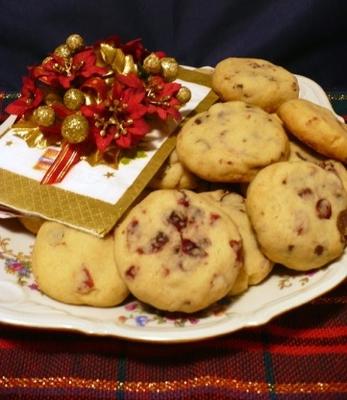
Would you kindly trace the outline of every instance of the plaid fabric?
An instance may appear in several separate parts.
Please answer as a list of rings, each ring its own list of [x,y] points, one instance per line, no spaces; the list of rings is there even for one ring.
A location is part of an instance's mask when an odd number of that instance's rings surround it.
[[[301,307],[276,318],[266,325],[258,328],[247,329],[217,338],[194,343],[165,345],[130,342],[107,337],[96,337],[64,332],[33,330],[0,325],[0,399],[74,399],[175,400],[179,399],[280,400],[314,400],[347,399],[347,279],[335,289]]]

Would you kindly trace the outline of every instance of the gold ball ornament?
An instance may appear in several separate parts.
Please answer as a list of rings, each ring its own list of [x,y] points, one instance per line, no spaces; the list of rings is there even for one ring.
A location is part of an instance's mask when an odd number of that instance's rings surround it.
[[[65,106],[69,109],[75,111],[79,109],[85,102],[85,96],[83,92],[81,90],[73,88],[70,88],[65,92],[63,100]]]
[[[71,50],[70,49],[66,44],[61,44],[63,45],[59,45],[54,51],[54,54],[61,57],[65,58],[69,58],[72,54]]]
[[[84,39],[78,34],[70,34],[66,40],[66,44],[71,51],[74,52],[79,50],[83,48],[84,46]]]
[[[179,104],[184,104],[188,102],[191,98],[191,91],[186,87],[182,86],[179,90],[176,95],[177,100],[181,103]]]
[[[32,118],[35,123],[40,126],[47,127],[48,127],[54,124],[55,118],[55,113],[53,109],[49,106],[39,106],[39,107],[35,109],[32,115]]]
[[[176,60],[174,58],[170,57],[163,57],[160,61],[162,70],[162,74],[165,80],[169,82],[174,80],[177,78],[178,72],[178,64]]]
[[[61,102],[61,98],[57,93],[53,92],[49,92],[45,95],[44,100],[45,104],[49,106],[53,105],[53,104]]]
[[[161,70],[161,63],[159,58],[155,53],[151,53],[144,59],[143,63],[143,67],[146,72],[154,74],[158,74]]]
[[[80,143],[84,141],[88,137],[89,129],[89,125],[87,119],[83,115],[79,114],[73,114],[66,117],[63,121],[61,129],[62,136],[70,143]]]

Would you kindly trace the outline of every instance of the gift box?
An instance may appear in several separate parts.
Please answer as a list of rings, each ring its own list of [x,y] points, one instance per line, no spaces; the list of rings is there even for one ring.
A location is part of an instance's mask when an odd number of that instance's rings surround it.
[[[209,75],[188,67],[181,67],[175,60],[161,52],[148,52],[139,39],[123,44],[116,36],[86,47],[80,35],[72,35],[40,64],[28,68],[28,76],[23,78],[23,85],[20,97],[7,107],[7,112],[13,114],[0,126],[0,205],[14,214],[23,214],[60,222],[99,236],[107,234],[141,193],[175,147],[175,136],[180,126],[190,114],[208,109],[218,99],[211,90]]]

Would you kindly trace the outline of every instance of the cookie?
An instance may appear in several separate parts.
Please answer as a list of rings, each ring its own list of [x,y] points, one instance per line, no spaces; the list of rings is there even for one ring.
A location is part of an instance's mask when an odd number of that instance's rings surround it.
[[[347,171],[344,165],[341,163],[337,161],[329,159],[325,160],[323,160],[318,163],[319,166],[325,170],[335,174],[341,181],[342,185],[347,193]]]
[[[334,174],[313,163],[304,161],[296,162],[280,162],[267,167],[258,173],[248,187],[246,205],[248,214],[260,245],[263,252],[269,259],[293,269],[303,271],[321,267],[341,256],[345,246],[344,236],[347,223],[347,195],[339,178]]]
[[[191,191],[159,190],[151,193],[140,203],[132,209],[115,231],[115,257],[118,268],[130,291],[138,299],[159,309],[170,311],[193,312],[203,309],[226,295],[233,285],[242,265],[242,242],[238,231],[231,219],[218,208]]]
[[[298,141],[290,140],[290,152],[289,156],[288,161],[307,161],[315,163],[324,169],[333,173],[339,177],[342,183],[345,190],[347,191],[347,171],[344,165],[340,162],[335,160],[329,159],[315,152],[304,144]]]
[[[258,107],[249,105],[240,101],[233,102],[219,103],[212,106],[208,111],[200,113],[188,120],[179,133],[177,140],[176,148],[179,159],[186,167],[196,175],[208,181],[217,182],[249,182],[259,170],[267,165],[288,158],[289,146],[287,136],[281,124],[275,116],[269,114]]]
[[[285,126],[293,135],[317,152],[329,158],[333,158],[347,164],[347,129],[345,125],[340,122],[330,110],[321,106],[315,104],[307,100],[299,99],[288,101],[281,105],[277,111]]]
[[[275,111],[282,103],[288,100],[298,98],[299,88],[296,77],[291,73],[282,67],[275,65],[268,61],[260,59],[248,58],[227,58],[218,63],[215,68],[212,78],[212,87],[223,101],[240,100],[259,106],[269,112]]]
[[[242,266],[232,287],[228,294],[230,296],[235,296],[240,295],[243,293],[248,289],[249,285],[249,281],[247,273],[244,267],[245,266]]]
[[[190,171],[185,168],[179,160],[177,154],[176,149],[171,154],[168,160],[151,181],[149,184],[150,187],[154,189],[195,189],[198,185],[198,180]]]
[[[315,163],[319,163],[327,158],[316,152],[302,142],[298,140],[294,137],[290,137],[289,140],[289,156],[287,161],[307,161]]]
[[[20,222],[27,230],[35,235],[36,235],[42,225],[45,221],[43,218],[34,216],[23,216],[18,218]]]
[[[114,240],[112,235],[102,239],[54,222],[44,222],[39,231],[34,246],[32,260],[32,270],[39,287],[42,292],[59,301],[71,304],[81,304],[102,307],[114,306],[122,302],[128,295],[128,289],[122,280],[115,264],[114,255]]]
[[[232,294],[239,293],[241,289],[245,290],[250,285],[256,285],[265,279],[270,273],[273,267],[273,262],[264,256],[260,249],[246,211],[245,198],[238,194],[220,190],[218,191],[201,193],[201,195],[217,203],[230,217],[236,225],[240,233],[242,239],[244,254],[244,268],[246,279],[241,273],[240,275],[238,285],[233,285]]]

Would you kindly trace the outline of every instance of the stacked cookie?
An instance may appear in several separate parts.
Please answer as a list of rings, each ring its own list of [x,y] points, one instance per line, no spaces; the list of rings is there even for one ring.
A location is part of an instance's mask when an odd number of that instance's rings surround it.
[[[281,123],[276,117],[269,114],[260,108],[241,101],[231,101],[213,105],[208,111],[198,114],[189,120],[183,127],[177,138],[177,150],[178,156],[183,165],[202,179],[213,182],[248,182],[255,176],[258,171],[271,163],[287,159],[289,152],[289,141]]]
[[[240,100],[257,106],[269,112],[275,112],[281,104],[289,100],[298,98],[299,92],[299,87],[296,77],[284,68],[273,64],[266,60],[250,58],[228,58],[218,63],[215,68],[212,79],[212,85],[214,90],[218,94],[222,101],[229,101]]]
[[[114,240],[112,235],[100,239],[88,234],[54,222],[46,222],[39,228],[32,255],[32,270],[41,291],[59,301],[71,304],[85,304],[102,307],[112,306],[121,302],[128,296],[129,292],[119,273],[114,260]]]
[[[212,76],[212,86],[221,99],[207,111],[194,116],[185,123],[178,135],[176,148],[167,163],[150,184],[150,193],[127,214],[115,231],[113,239],[92,239],[99,243],[77,252],[75,243],[85,240],[79,232],[47,222],[39,230],[33,256],[33,271],[42,290],[53,298],[73,304],[114,305],[124,300],[129,292],[142,301],[160,309],[171,311],[196,312],[224,297],[243,293],[249,286],[259,284],[270,274],[276,263],[295,270],[304,271],[324,266],[343,255],[347,230],[347,173],[343,163],[347,163],[347,130],[329,110],[298,98],[299,90],[295,75],[265,60],[228,58],[217,65]],[[94,258],[92,254],[108,254],[109,259],[102,261],[99,257],[95,268],[89,262]],[[94,300],[99,292],[103,292],[108,300]],[[110,278],[98,284],[101,271]],[[47,255],[57,258],[56,264],[48,262]]]
[[[308,270],[321,267],[342,255],[345,245],[345,241],[339,227],[343,222],[347,206],[347,195],[340,179],[333,173],[322,168],[315,164],[303,161],[291,162],[287,161],[273,164],[263,169],[250,184],[247,191],[247,210],[259,243],[263,251],[271,260],[296,270]]]
[[[243,254],[242,239],[235,223],[221,208],[194,192],[173,190],[159,190],[151,193],[131,211],[115,232],[115,259],[121,275],[135,297],[160,309],[171,311],[193,312],[206,307],[229,293],[243,265]]]

